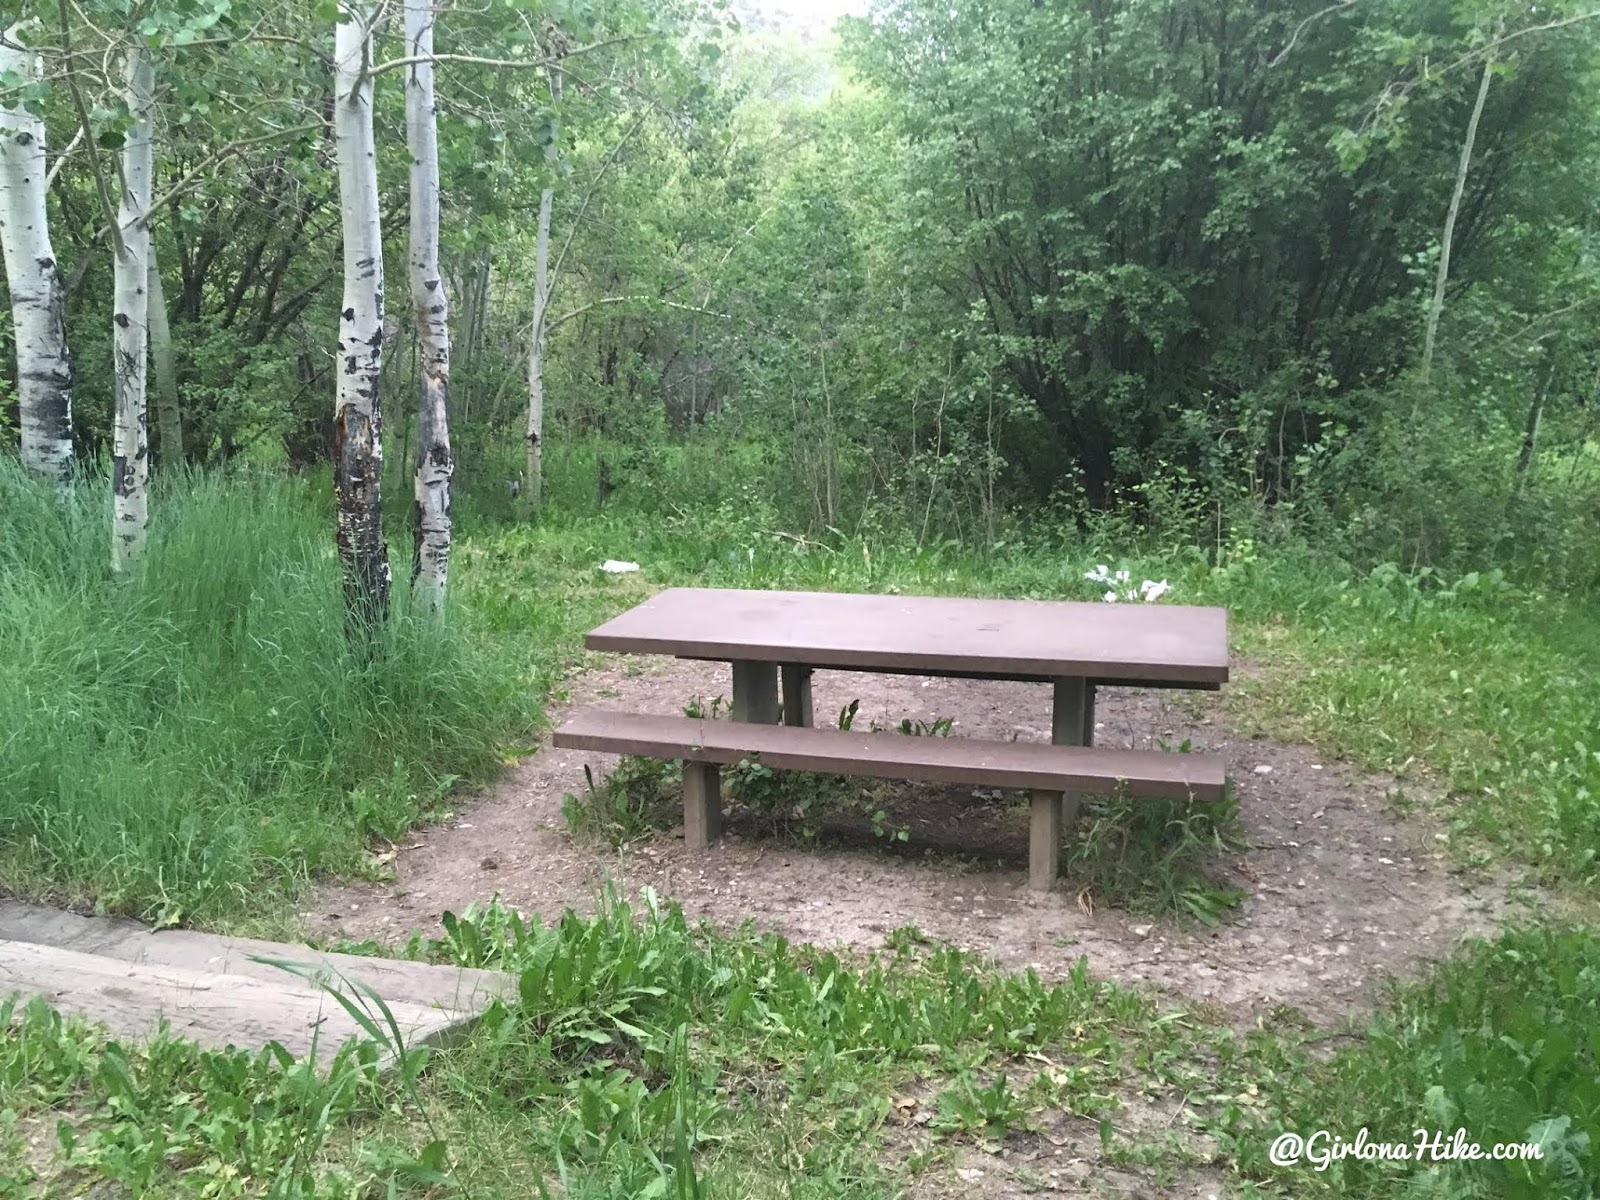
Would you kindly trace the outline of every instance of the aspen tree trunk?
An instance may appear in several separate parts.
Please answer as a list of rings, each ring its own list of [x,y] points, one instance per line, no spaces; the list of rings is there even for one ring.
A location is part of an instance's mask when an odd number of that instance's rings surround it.
[[[546,330],[551,293],[551,281],[549,275],[549,252],[553,199],[553,181],[542,190],[536,238],[534,311],[530,342],[528,379],[529,401],[527,436],[527,478],[526,503],[531,511],[539,511],[542,495],[542,460],[544,413],[544,384],[543,373]],[[551,140],[545,151],[547,165],[553,170],[559,156],[559,115],[552,119]],[[563,81],[558,68],[550,71],[551,98],[554,106],[559,106]]]
[[[490,300],[490,253],[478,251],[469,258],[463,270],[458,289],[461,302],[459,328],[460,336],[452,346],[452,361],[470,381],[476,378],[473,372],[479,350],[483,344]],[[455,393],[464,419],[469,419],[474,388],[470,386]]]
[[[132,120],[122,148],[122,187],[117,221],[119,232],[114,260],[114,396],[112,566],[119,573],[137,565],[144,551],[148,521],[149,464],[147,406],[149,233],[148,216],[152,185],[151,109],[154,83],[153,70],[146,50],[137,46],[128,51],[125,64],[125,98]]]
[[[440,194],[433,62],[434,0],[405,0],[406,55],[423,60],[409,66],[406,84],[406,129],[410,157],[410,261],[412,298],[420,357],[415,484],[413,587],[418,600],[429,609],[439,611],[445,602],[451,544],[450,487],[453,468],[447,409],[450,357],[447,294],[439,263]]]
[[[182,416],[178,394],[176,372],[169,322],[153,236],[149,246],[148,297],[150,356],[154,380],[155,405],[163,469],[177,467],[183,460]]]
[[[64,289],[49,235],[46,195],[47,166],[44,123],[24,108],[19,100],[14,107],[0,104],[0,237],[14,323],[19,391],[21,458],[27,469],[54,483],[63,494],[70,485],[72,468],[71,375],[64,324]],[[40,76],[39,58],[20,45],[18,26],[11,26],[0,39],[0,70],[32,81]]]
[[[334,423],[337,544],[343,570],[348,620],[353,634],[362,635],[387,617],[391,573],[381,523],[382,418],[379,393],[383,332],[383,267],[372,108],[371,11],[364,3],[341,4],[335,42],[335,89],[333,119],[342,221],[344,286],[338,346],[336,402]]]
[[[1514,499],[1520,500],[1524,493],[1534,459],[1543,411],[1554,374],[1554,357],[1547,361],[1540,384],[1533,397],[1526,419],[1524,433],[1515,468],[1515,480]]]
[[[1469,121],[1462,147],[1453,191],[1441,237],[1441,245],[1434,290],[1427,315],[1420,376],[1425,384],[1429,380],[1434,357],[1437,332],[1445,301],[1454,233],[1468,175],[1478,129],[1488,92],[1494,61],[1489,55],[1485,60],[1475,103]]]

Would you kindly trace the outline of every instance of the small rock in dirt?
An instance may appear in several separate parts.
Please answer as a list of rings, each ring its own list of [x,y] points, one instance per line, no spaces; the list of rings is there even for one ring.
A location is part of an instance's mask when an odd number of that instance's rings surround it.
[[[964,1182],[971,1183],[975,1183],[979,1181],[983,1178],[984,1174],[982,1170],[974,1168],[958,1168],[956,1173]]]
[[[1131,927],[1131,932],[1136,936],[1140,938],[1148,938],[1152,932],[1153,926],[1149,924],[1144,924]]]
[[[1273,769],[1270,765],[1262,764],[1254,767],[1254,773],[1258,775],[1267,775],[1272,773]]]
[[[480,868],[487,871],[496,870],[499,866],[498,860],[491,855],[482,859],[480,863]]]

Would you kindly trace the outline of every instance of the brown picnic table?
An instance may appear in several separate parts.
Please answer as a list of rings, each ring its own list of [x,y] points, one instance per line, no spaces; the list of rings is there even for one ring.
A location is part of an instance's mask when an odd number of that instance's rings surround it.
[[[1104,685],[1214,689],[1228,679],[1226,611],[1208,607],[861,594],[674,588],[662,592],[588,633],[588,649],[730,662],[732,669],[732,722],[587,710],[572,715],[554,735],[558,746],[685,760],[685,831],[691,845],[704,847],[720,834],[719,768],[752,756],[775,768],[1027,788],[1033,793],[1030,874],[1034,887],[1048,887],[1056,875],[1061,831],[1077,814],[1077,792],[1125,788],[1134,795],[1221,797],[1224,769],[1215,756],[1093,748],[1095,688]],[[1052,744],[931,739],[812,728],[811,673],[819,669],[1029,681],[1053,686]]]

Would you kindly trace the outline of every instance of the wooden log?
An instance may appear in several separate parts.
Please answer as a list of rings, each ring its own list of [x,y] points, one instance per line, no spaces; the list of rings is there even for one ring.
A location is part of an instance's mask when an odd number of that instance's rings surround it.
[[[309,1057],[314,1047],[323,1066],[347,1039],[364,1037],[363,1029],[330,994],[287,971],[277,971],[278,978],[258,978],[128,961],[28,942],[0,941],[0,995],[39,996],[63,1013],[74,1013],[105,1025],[115,1038],[141,1041],[152,1036],[164,1017],[173,1034],[214,1050],[233,1046],[254,1052],[274,1040],[299,1059]],[[406,1046],[441,1044],[455,1037],[477,1019],[488,1000],[468,1012],[424,1006],[389,996],[384,999]],[[301,947],[283,946],[285,960],[300,961],[305,953]],[[380,1054],[382,1070],[393,1067],[392,1055]],[[354,999],[376,1013],[372,1000],[356,995]]]
[[[299,981],[269,961],[291,961],[308,966],[318,978],[349,991],[343,980],[359,981],[389,999],[419,1005],[467,1011],[481,1010],[498,996],[515,996],[517,977],[500,972],[320,951],[305,946],[177,929],[154,930],[136,922],[115,918],[87,916],[0,899],[0,940],[39,944],[145,966],[164,967],[282,983]]]

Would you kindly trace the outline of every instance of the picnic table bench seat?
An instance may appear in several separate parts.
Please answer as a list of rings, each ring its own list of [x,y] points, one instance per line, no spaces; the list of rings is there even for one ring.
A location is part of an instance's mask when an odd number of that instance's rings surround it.
[[[1140,797],[1220,800],[1226,782],[1222,759],[1207,754],[1114,749],[1102,747],[874,733],[588,709],[575,710],[554,734],[555,747],[684,761],[685,837],[691,848],[704,848],[721,835],[720,768],[750,758],[775,769],[1028,790],[1033,795],[1029,873],[1036,887],[1048,887],[1057,873],[1064,793],[1125,791]]]

